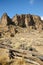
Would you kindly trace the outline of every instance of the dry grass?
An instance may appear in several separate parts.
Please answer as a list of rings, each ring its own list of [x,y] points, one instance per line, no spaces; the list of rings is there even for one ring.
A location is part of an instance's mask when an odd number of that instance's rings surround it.
[[[23,33],[18,33],[14,36],[16,37],[8,37],[10,38],[6,37],[5,37],[1,39],[0,40],[8,39],[13,43],[9,44],[14,48],[12,49],[17,48],[23,49],[21,48],[29,50],[29,46],[30,48],[31,46],[37,50],[37,51],[43,55],[43,31],[39,33],[40,32],[36,31],[32,30],[32,31],[25,33],[21,32]],[[8,61],[9,63],[9,54],[6,52],[9,52],[5,49],[1,49],[0,47],[0,63],[3,65],[34,65],[30,63],[26,63],[24,59],[25,58],[18,58],[14,59],[14,62],[10,64],[7,64]],[[39,60],[34,60],[40,63],[40,65],[43,65],[43,62]],[[24,47],[19,47],[22,45]]]
[[[0,49],[0,64],[4,65],[9,61],[9,57],[7,52],[9,52],[5,49]]]
[[[24,59],[22,58],[16,58],[14,63],[11,65],[26,65],[26,63]]]

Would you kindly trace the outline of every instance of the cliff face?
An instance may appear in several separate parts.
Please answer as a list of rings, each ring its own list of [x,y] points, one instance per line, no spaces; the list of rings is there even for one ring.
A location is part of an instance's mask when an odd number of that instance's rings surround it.
[[[41,27],[42,30],[42,25],[41,18],[40,17],[35,15],[26,14],[24,15],[17,15],[12,18],[12,20],[17,26],[26,27],[30,27],[31,26],[37,29],[39,29]]]
[[[43,24],[41,18],[39,16],[28,14],[16,15],[11,19],[7,14],[8,13],[4,13],[1,18],[0,23],[1,21],[0,26],[0,33],[5,33],[3,34],[7,33],[11,35],[11,34],[14,35],[17,31],[20,32],[16,29],[19,27],[24,28],[28,28],[29,31],[30,27],[32,29],[39,30],[39,31],[43,29]]]
[[[4,26],[15,25],[13,26],[17,25],[15,26],[26,27],[33,26],[37,28],[41,26],[38,25],[42,25],[42,21],[40,17],[35,15],[28,14],[16,15],[11,19],[7,14],[8,13],[4,13],[1,18],[1,26],[2,24],[4,28]]]
[[[13,17],[12,20],[15,24],[15,25],[23,27],[25,27],[25,15],[17,15]]]

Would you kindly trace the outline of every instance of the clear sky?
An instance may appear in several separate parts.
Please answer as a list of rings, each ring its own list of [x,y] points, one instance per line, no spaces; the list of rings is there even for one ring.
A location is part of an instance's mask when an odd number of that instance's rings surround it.
[[[36,15],[43,16],[43,0],[0,0],[0,16],[1,18],[2,14],[6,12],[10,17],[12,17],[16,14],[32,14]]]

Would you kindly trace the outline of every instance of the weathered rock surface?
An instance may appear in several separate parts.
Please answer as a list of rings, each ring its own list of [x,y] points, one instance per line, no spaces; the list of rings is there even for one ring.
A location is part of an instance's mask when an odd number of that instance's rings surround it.
[[[43,22],[39,16],[28,14],[17,15],[12,18],[12,19],[5,13],[4,13],[1,18],[0,23],[1,21],[0,26],[0,65],[43,65]]]
[[[4,35],[7,33],[11,34],[13,32],[15,35],[14,31],[15,33],[16,29],[14,26],[16,25],[12,22],[11,18],[6,14],[8,13],[4,13],[1,18],[0,29],[0,36],[1,34]],[[11,30],[12,30],[12,31],[11,32]]]
[[[3,26],[3,27],[7,25],[14,25],[14,24],[11,19],[7,14],[8,13],[4,13],[1,18],[1,23]]]
[[[12,20],[17,26],[25,27],[25,15],[17,15],[13,17]]]
[[[0,32],[4,32],[5,33],[6,32],[12,33],[14,35],[16,33],[17,30],[19,32],[17,29],[19,29],[20,26],[21,28],[28,28],[28,31],[29,29],[36,29],[40,31],[43,29],[43,24],[40,17],[35,15],[31,15],[31,14],[22,14],[22,15],[16,15],[16,16],[14,16],[12,19],[7,15],[7,13],[4,13],[1,18],[1,23],[0,23]],[[16,27],[19,26],[19,27]],[[18,28],[16,29],[16,28]],[[12,30],[12,31],[11,30]]]
[[[40,17],[35,15],[27,14],[23,14],[21,15],[17,15],[12,18],[12,21],[18,26],[24,27],[28,27],[29,28],[30,27],[34,29],[42,29],[42,22]]]

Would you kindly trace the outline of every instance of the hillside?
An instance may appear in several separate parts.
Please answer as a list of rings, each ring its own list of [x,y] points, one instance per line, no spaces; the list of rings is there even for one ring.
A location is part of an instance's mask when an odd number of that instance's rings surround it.
[[[6,14],[8,13],[4,13],[1,18],[0,21],[1,22],[0,25],[0,65],[43,65],[43,22],[40,17],[40,16],[28,14],[24,14],[18,15],[17,14],[12,18],[11,18]]]

